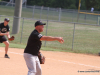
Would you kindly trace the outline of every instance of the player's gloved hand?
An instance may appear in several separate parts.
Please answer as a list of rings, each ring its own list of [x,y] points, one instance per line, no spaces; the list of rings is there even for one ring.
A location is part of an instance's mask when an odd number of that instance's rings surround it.
[[[10,38],[7,39],[10,41],[12,41],[16,38],[13,36]]]
[[[39,57],[40,64],[44,64],[45,62],[45,58],[40,51],[38,54],[38,59]]]

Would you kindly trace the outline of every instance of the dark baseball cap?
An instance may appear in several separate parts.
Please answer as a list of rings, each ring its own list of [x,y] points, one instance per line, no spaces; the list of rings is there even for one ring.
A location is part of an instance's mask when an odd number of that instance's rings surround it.
[[[8,22],[10,21],[9,18],[5,18],[4,20]]]
[[[35,27],[39,25],[46,25],[46,23],[42,23],[41,21],[36,21],[35,23]]]

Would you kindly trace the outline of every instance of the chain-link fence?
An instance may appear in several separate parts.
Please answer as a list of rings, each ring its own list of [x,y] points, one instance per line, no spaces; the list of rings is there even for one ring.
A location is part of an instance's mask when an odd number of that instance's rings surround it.
[[[22,17],[30,18],[41,19],[49,20],[58,21],[73,22],[83,23],[94,24],[98,24],[98,18],[100,14],[99,15],[99,11],[94,11],[92,14],[90,11],[84,10],[80,10],[80,13],[78,13],[78,10],[73,9],[69,9],[55,8],[40,6],[35,6],[37,5],[31,6],[29,6],[23,5],[22,12]],[[11,17],[14,11],[14,9],[15,3],[11,3],[5,2],[0,1],[0,7],[4,9],[9,11],[9,17],[10,15]],[[2,12],[1,10],[0,15],[5,15],[1,13],[3,12],[3,10]],[[12,11],[7,10],[9,9]],[[10,14],[11,12],[12,14]]]
[[[83,13],[78,14],[77,10],[64,9],[58,8],[53,8],[37,6],[28,6],[24,7],[23,5],[22,13],[22,17],[20,21],[20,26],[19,33],[17,34],[12,34],[13,19],[14,9],[14,5],[4,6],[8,3],[3,4],[3,2],[0,2],[0,10],[3,10],[1,11],[0,12],[0,22],[3,22],[4,18],[6,17],[10,18],[10,23],[9,21],[10,30],[11,28],[10,34],[15,36],[16,37],[13,43],[17,43],[26,44],[29,36],[32,31],[33,29],[34,31],[34,25],[35,21],[40,20],[46,23],[48,23],[47,24],[44,29],[44,32],[42,32],[43,35],[52,36],[60,36],[64,38],[64,44],[61,44],[56,41],[51,42],[43,41],[43,42],[42,46],[49,47],[57,49],[68,50],[74,50],[76,52],[96,53],[100,52],[100,26],[98,24],[99,19],[98,21],[99,13],[98,15],[88,14],[81,14]],[[1,16],[5,14],[9,16]]]
[[[93,25],[85,24],[77,23],[65,22],[59,21],[61,22],[56,21],[42,20],[41,21],[46,23],[47,24],[44,28],[44,32],[41,33],[44,35],[58,37],[56,36],[60,36],[64,38],[64,43],[62,44],[58,43],[58,41],[43,41],[43,42],[42,46],[47,47],[58,49],[65,50],[71,50],[69,51],[74,50],[76,52],[84,52],[84,51],[88,53],[98,53],[100,50],[100,26],[98,25]],[[19,33],[17,34],[12,34],[13,18],[14,17],[8,16],[0,16],[0,22],[4,22],[3,21],[5,17],[9,17],[10,19],[9,25],[11,30],[10,33],[10,34],[15,36],[15,40],[12,43],[26,44],[29,36],[30,34],[34,29],[34,23],[38,20],[40,19],[25,18],[21,18],[20,22],[20,26]]]

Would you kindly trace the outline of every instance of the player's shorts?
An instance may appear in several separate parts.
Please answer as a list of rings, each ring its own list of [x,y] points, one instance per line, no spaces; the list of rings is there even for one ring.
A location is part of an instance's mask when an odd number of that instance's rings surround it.
[[[5,36],[0,36],[0,43],[5,42],[3,41],[7,41],[7,40]]]

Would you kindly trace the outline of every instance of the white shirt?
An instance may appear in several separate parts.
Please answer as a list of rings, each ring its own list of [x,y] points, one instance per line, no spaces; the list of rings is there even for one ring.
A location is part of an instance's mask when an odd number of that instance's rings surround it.
[[[91,12],[95,11],[94,10],[93,6],[91,9]]]

